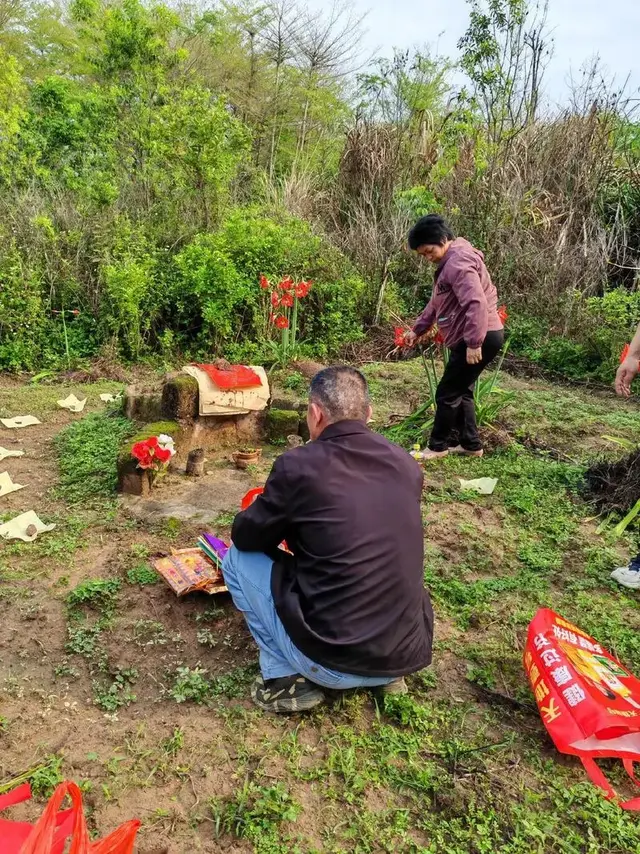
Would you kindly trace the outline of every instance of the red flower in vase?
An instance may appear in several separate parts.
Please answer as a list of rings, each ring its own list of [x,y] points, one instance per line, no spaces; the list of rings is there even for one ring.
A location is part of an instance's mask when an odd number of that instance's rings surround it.
[[[294,281],[289,277],[284,277],[281,281],[278,286],[281,290],[288,291],[292,289],[294,285]]]
[[[506,305],[502,305],[497,309],[498,316],[502,324],[504,325],[508,319],[509,316]]]
[[[310,281],[301,281],[296,285],[295,290],[295,296],[299,299],[305,298],[308,294],[311,288],[312,282]]]
[[[282,306],[289,307],[293,307],[294,303],[294,298],[291,292],[285,292],[282,296],[280,303]]]
[[[282,330],[289,329],[289,320],[283,315],[279,315],[281,316],[276,317],[275,322],[276,327]]]
[[[268,279],[263,275],[261,275],[259,281],[259,285],[262,290],[267,290],[271,288],[270,283]]]
[[[146,440],[134,444],[131,451],[132,455],[138,462],[138,468],[145,469],[157,469],[171,459],[172,453],[168,448],[164,448],[159,445],[158,438],[154,436]]]

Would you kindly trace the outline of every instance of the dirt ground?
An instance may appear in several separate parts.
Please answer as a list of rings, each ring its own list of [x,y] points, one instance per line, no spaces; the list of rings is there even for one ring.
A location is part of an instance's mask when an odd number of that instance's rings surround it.
[[[91,829],[104,834],[132,816],[143,820],[138,849],[144,854],[206,852],[349,851],[349,833],[364,834],[376,815],[386,819],[356,851],[452,851],[417,819],[401,826],[397,814],[418,815],[420,810],[407,793],[391,796],[379,779],[374,762],[357,771],[360,748],[350,743],[351,732],[366,740],[380,715],[369,695],[357,696],[309,718],[270,719],[252,709],[247,689],[256,671],[256,651],[242,620],[227,596],[193,595],[179,601],[163,583],[150,583],[140,571],[154,554],[194,544],[203,527],[225,537],[243,492],[265,479],[276,450],[267,448],[261,467],[247,474],[234,471],[223,453],[209,458],[205,476],[196,485],[178,473],[164,477],[150,499],[71,507],[56,493],[59,477],[53,438],[68,424],[102,408],[98,394],[121,387],[114,382],[32,389],[8,377],[0,381],[0,416],[36,414],[43,423],[17,431],[0,428],[0,446],[23,449],[26,455],[0,463],[25,488],[0,500],[2,521],[30,509],[58,527],[31,545],[0,544],[0,785],[41,765],[39,794],[32,802],[12,809],[11,818],[34,820],[41,812],[47,788],[63,777],[82,784]],[[527,524],[513,534],[518,498],[473,503],[456,491],[457,470],[427,472],[426,542],[437,615],[434,667],[411,683],[418,697],[438,686],[434,716],[444,728],[461,725],[455,736],[500,743],[506,738],[534,740],[539,755],[559,761],[534,715],[518,662],[526,618],[514,623],[507,638],[494,634],[536,598],[530,577],[523,578],[521,604],[502,594],[500,584],[525,570],[530,557]],[[232,799],[237,805],[256,782],[272,794],[284,780],[298,805],[293,842],[259,843],[237,822],[234,833],[221,824],[219,805]],[[518,412],[537,412],[538,440],[552,441],[576,455],[575,425],[561,426],[557,411],[566,412],[575,396],[546,397],[542,386],[518,380],[511,384],[522,396]],[[112,609],[84,605],[72,613],[66,598],[83,582],[98,579],[120,581]],[[620,435],[631,435],[640,423],[637,409],[621,409],[614,424],[600,422],[595,403],[592,426],[581,435],[584,447],[608,448],[601,436],[618,426]],[[401,375],[402,397],[388,391],[389,367],[381,378],[371,369],[373,391],[382,412],[399,411],[416,389]],[[471,772],[466,769],[446,798],[426,800],[424,807],[464,814]],[[511,746],[492,784],[499,797],[505,772],[523,792],[531,775]],[[56,408],[55,399],[70,392],[89,397],[85,414],[75,415]],[[453,599],[452,588],[461,578],[475,591],[496,590],[495,600]],[[505,643],[515,664],[487,675],[498,643]],[[516,722],[499,707],[500,724],[492,716],[491,695],[523,713]],[[253,806],[252,819],[268,835],[271,817]],[[532,474],[505,471],[504,479],[522,477],[523,492]],[[554,529],[554,542],[569,555],[571,548]],[[287,816],[288,796],[281,795],[278,816]],[[425,735],[423,762],[435,755]],[[200,696],[198,674],[207,680],[207,697]],[[571,785],[583,779],[571,766]],[[596,527],[589,523],[587,541]]]

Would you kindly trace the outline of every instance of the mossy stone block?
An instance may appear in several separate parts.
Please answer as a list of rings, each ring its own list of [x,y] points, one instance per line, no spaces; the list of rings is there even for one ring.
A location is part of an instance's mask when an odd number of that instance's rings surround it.
[[[302,406],[305,406],[299,400],[285,397],[274,397],[271,402],[271,407],[276,410],[294,411],[299,412]]]
[[[298,434],[300,416],[297,411],[291,410],[269,409],[267,416],[267,421],[266,425],[268,442],[273,443],[285,443],[288,435]]]
[[[198,416],[199,406],[199,389],[197,380],[188,374],[180,373],[167,378],[163,387],[161,409],[162,417],[180,421],[192,421]]]

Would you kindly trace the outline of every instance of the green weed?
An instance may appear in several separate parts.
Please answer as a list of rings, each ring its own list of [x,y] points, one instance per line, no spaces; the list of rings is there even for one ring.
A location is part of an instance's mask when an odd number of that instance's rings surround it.
[[[121,582],[117,579],[97,579],[83,581],[72,590],[66,597],[67,606],[72,611],[77,610],[82,606],[86,606],[100,612],[106,616],[112,614],[117,604],[117,596],[121,588]]]
[[[127,579],[130,584],[137,584],[143,586],[156,584],[159,580],[158,575],[154,569],[145,564],[140,564],[127,571]]]
[[[51,755],[45,758],[44,763],[33,772],[29,779],[31,786],[32,792],[35,797],[48,798],[57,786],[64,781],[64,776],[62,772],[63,758],[56,755]]]
[[[116,466],[119,449],[125,438],[134,432],[133,424],[126,419],[119,417],[109,417],[103,414],[89,414],[81,420],[71,423],[56,436],[54,443],[57,452],[60,472],[60,483],[56,493],[69,504],[76,504],[95,498],[103,499],[114,495],[116,486],[117,474]]]
[[[119,708],[128,706],[137,699],[130,689],[132,685],[138,678],[137,670],[132,669],[118,669],[112,676],[112,680],[106,684],[94,681],[93,686],[94,704],[107,713],[115,713]]]

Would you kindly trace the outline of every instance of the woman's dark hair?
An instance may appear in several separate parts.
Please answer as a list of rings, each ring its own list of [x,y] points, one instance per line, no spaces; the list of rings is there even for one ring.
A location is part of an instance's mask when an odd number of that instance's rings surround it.
[[[415,250],[424,245],[441,245],[448,240],[454,240],[454,235],[444,218],[437,214],[429,214],[419,219],[409,232],[408,238],[408,242],[410,249]]]

